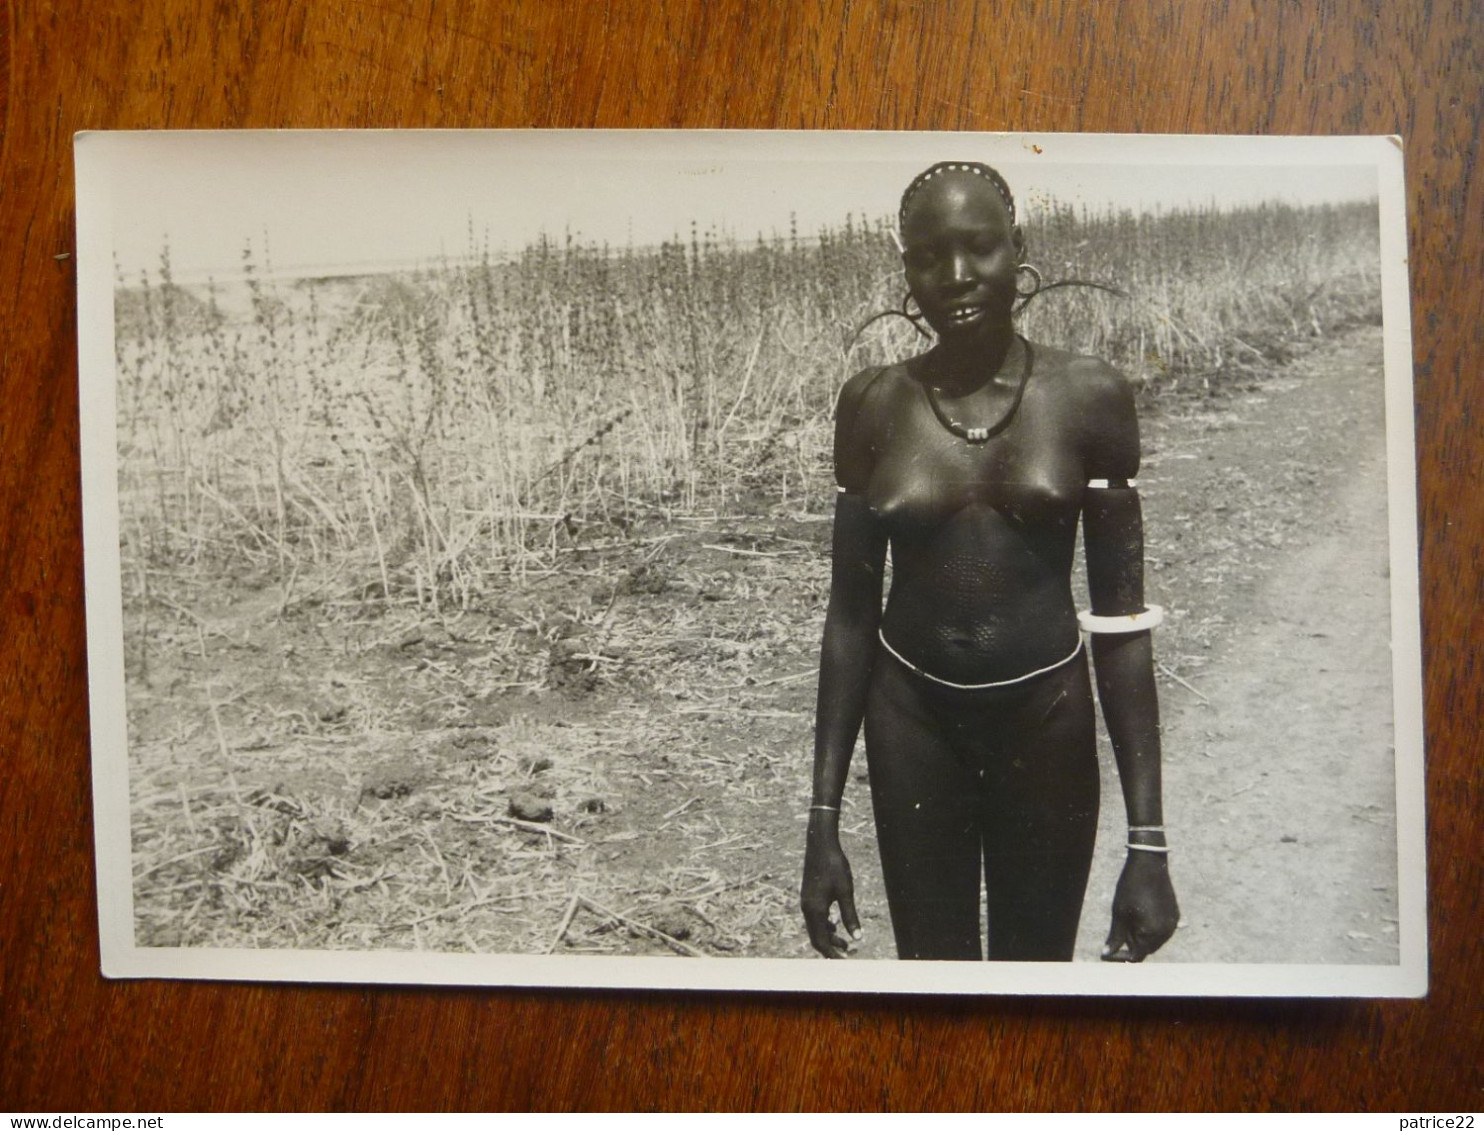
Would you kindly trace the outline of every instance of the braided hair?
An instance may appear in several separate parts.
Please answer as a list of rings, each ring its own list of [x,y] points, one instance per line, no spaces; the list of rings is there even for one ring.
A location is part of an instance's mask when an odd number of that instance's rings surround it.
[[[905,228],[907,211],[915,195],[930,181],[943,173],[960,172],[978,176],[988,180],[1004,203],[1012,224],[1016,223],[1016,208],[1014,198],[1008,184],[999,172],[986,164],[975,162],[938,162],[922,172],[908,185],[901,198],[898,219],[900,228]]]

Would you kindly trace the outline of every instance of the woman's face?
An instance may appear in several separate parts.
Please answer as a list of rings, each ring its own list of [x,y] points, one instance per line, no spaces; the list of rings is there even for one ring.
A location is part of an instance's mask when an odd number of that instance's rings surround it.
[[[903,227],[903,257],[907,283],[925,318],[941,338],[951,338],[1005,323],[1016,299],[1016,274],[1023,244],[1019,229],[1012,223],[1007,208],[993,185],[975,173],[945,172],[932,178],[911,199]]]

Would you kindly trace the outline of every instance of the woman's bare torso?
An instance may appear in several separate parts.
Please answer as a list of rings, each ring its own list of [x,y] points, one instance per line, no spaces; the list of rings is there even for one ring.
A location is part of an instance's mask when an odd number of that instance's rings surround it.
[[[970,444],[950,433],[936,417],[926,396],[920,360],[888,368],[873,382],[855,441],[870,445],[869,473],[863,494],[890,539],[894,577],[882,621],[882,632],[895,650],[913,664],[945,680],[970,684],[1012,679],[1064,659],[1077,644],[1078,630],[1070,582],[1078,518],[1087,481],[1085,359],[1038,346],[1023,401],[1008,428],[984,444]],[[1008,390],[994,387],[958,400],[939,398],[950,418],[990,422],[1008,402]]]

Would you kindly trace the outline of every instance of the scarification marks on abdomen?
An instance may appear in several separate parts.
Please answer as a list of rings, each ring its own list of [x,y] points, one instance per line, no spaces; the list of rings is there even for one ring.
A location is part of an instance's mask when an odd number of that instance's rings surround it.
[[[935,582],[945,591],[964,593],[971,592],[986,597],[1005,592],[1012,586],[1011,572],[994,560],[974,555],[956,555],[943,561],[935,571]]]

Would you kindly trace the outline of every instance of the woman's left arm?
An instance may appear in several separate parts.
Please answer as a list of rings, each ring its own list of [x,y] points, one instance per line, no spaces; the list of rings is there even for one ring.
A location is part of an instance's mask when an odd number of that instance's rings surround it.
[[[1102,952],[1105,959],[1138,962],[1164,944],[1179,925],[1179,908],[1169,876],[1167,843],[1163,830],[1160,723],[1150,630],[1140,626],[1137,614],[1145,613],[1143,574],[1143,535],[1141,506],[1133,478],[1139,466],[1138,428],[1131,387],[1121,375],[1106,367],[1096,380],[1091,421],[1097,431],[1086,447],[1089,487],[1085,490],[1083,520],[1092,615],[1114,619],[1094,626],[1114,631],[1093,631],[1090,638],[1099,696],[1119,772],[1129,828],[1125,863],[1114,897],[1111,930]]]

